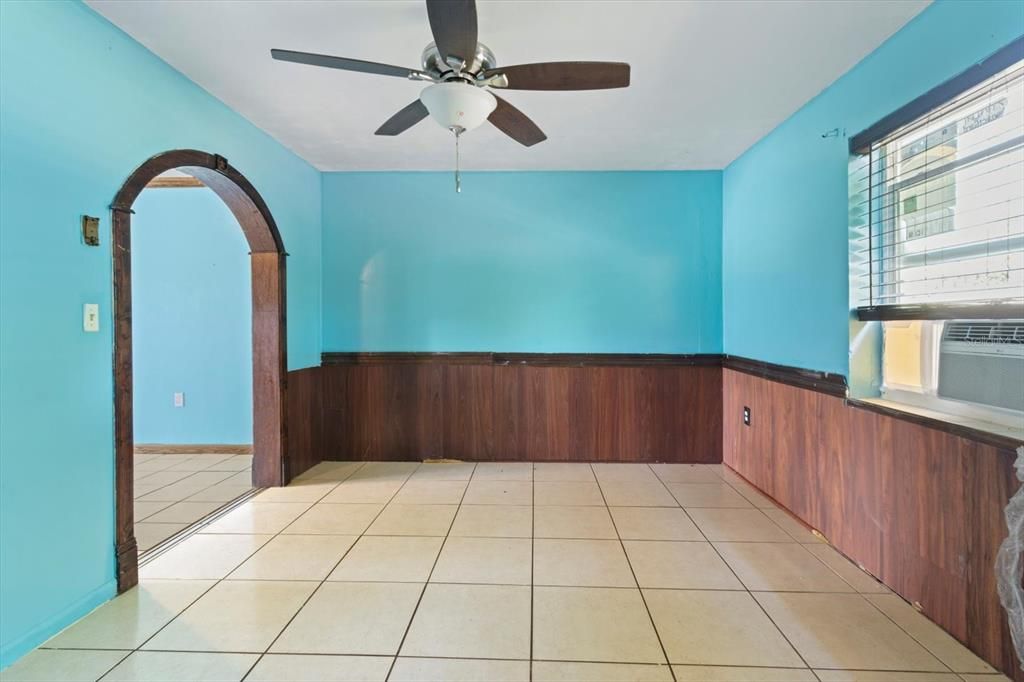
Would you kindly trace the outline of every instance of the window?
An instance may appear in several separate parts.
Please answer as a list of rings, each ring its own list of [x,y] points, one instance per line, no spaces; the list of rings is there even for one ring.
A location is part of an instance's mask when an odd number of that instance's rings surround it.
[[[854,163],[850,181],[857,197],[850,208],[861,217],[853,216],[853,299],[861,320],[901,320],[1024,317],[1024,40],[1020,40],[852,139],[851,146],[859,158]]]
[[[1024,37],[912,102],[850,140],[850,302],[863,324],[851,325],[851,351],[859,369],[862,394],[893,407],[1020,438],[1024,431]]]

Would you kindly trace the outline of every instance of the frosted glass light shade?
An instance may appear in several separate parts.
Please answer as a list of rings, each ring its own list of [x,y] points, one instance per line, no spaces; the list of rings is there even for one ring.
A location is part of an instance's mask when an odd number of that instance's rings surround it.
[[[448,129],[457,128],[464,130],[472,130],[483,123],[496,107],[497,101],[491,93],[476,86],[460,82],[449,82],[431,85],[421,92],[420,98],[430,114],[439,124]]]

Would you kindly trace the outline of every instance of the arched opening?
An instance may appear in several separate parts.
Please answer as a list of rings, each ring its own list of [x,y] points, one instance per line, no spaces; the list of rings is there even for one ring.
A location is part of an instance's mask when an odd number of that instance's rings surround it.
[[[216,193],[227,205],[243,230],[250,249],[252,297],[253,425],[253,485],[260,487],[283,485],[285,476],[286,428],[285,422],[286,328],[285,301],[285,252],[278,229],[264,201],[249,181],[222,156],[194,150],[174,150],[152,157],[132,173],[118,192],[112,204],[114,321],[114,390],[116,489],[116,554],[119,591],[123,592],[136,584],[138,579],[138,550],[134,532],[133,489],[133,393],[132,354],[131,233],[132,205],[149,182],[166,171],[176,170],[196,178]]]

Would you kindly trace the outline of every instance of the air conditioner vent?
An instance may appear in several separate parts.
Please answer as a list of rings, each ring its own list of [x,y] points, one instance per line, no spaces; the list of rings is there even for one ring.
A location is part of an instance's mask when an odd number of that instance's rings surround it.
[[[940,350],[937,394],[941,398],[981,404],[1024,413],[1024,320],[953,320],[945,324]]]
[[[1001,322],[963,321],[946,323],[943,340],[950,342],[1009,344],[1024,345],[1024,322],[1014,321]]]

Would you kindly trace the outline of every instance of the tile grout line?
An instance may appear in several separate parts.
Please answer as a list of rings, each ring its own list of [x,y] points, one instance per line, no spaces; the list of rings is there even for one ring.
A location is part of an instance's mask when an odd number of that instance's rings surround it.
[[[117,649],[117,651],[126,651],[127,653],[112,666],[95,679],[98,681],[103,679],[135,653],[139,652],[143,646],[173,621],[182,613],[189,608],[216,586],[219,581],[216,581],[205,590],[204,590],[192,600],[173,617],[166,623],[155,631],[151,636],[147,638],[136,647],[126,650]],[[42,644],[36,650],[45,648]],[[138,583],[134,589],[139,589]]]
[[[145,550],[138,553],[137,562],[137,567],[140,571],[143,566],[155,560],[181,542],[201,532],[203,528],[213,524],[221,518],[254,499],[264,489],[260,488],[254,488],[233,499],[223,503],[216,509],[188,524],[183,528]]]
[[[227,580],[228,576],[236,570],[240,566],[245,563],[276,537],[281,534],[281,530],[276,533],[270,534],[263,534],[251,533],[247,535],[272,535],[269,539],[257,547],[255,549],[232,568],[222,577],[218,579],[212,579],[213,583],[205,590],[200,593],[196,598],[191,601],[183,608],[179,611],[169,620],[141,643],[132,650],[132,653],[142,652],[144,646],[175,621],[186,611],[197,603],[200,599],[208,594],[221,583]],[[338,482],[338,485],[363,467],[359,466],[351,474],[341,481]],[[261,653],[254,662],[253,667],[262,657]],[[183,538],[183,540],[193,537],[198,533]],[[292,523],[290,522],[281,529],[282,531]],[[104,676],[110,673],[113,669],[106,672]],[[166,551],[170,551],[174,547],[169,547]],[[196,579],[199,580],[211,580],[209,579]],[[254,652],[245,652],[249,654]]]
[[[196,474],[201,473],[207,473],[211,470],[207,468],[201,470],[185,472],[184,476],[177,480],[157,487],[138,497],[133,497],[133,502],[141,501],[161,502],[165,500],[146,500],[142,498],[171,486],[182,482]],[[252,467],[250,466],[239,470],[224,472],[229,474],[219,481],[206,486],[198,490],[186,497],[178,500],[172,501],[170,506],[179,502],[188,501],[191,496],[205,491],[212,487],[220,484],[238,474],[248,470],[251,478]],[[169,468],[151,472],[138,481],[135,481],[133,476],[133,490],[135,483],[144,483],[145,478],[157,473],[165,473],[171,470],[172,464]],[[214,466],[225,460],[211,463],[209,466]],[[134,475],[134,461],[133,463],[133,473]]]
[[[805,658],[778,624],[773,620],[764,607],[756,598],[752,592],[738,575],[726,559],[721,554],[716,546],[707,537],[704,532],[688,513],[685,508],[680,505],[684,512],[698,530],[705,538],[709,545],[725,566],[730,570],[752,602],[757,606],[780,635],[784,639],[791,649],[799,658],[806,669],[811,670],[811,674],[816,677],[817,676]],[[762,512],[762,515],[774,524],[773,520]],[[667,486],[661,478],[657,477],[662,484],[668,490]],[[788,535],[786,531],[780,527],[781,530]]]
[[[401,639],[392,658],[391,664],[384,679],[388,682],[391,676],[419,608],[438,562],[443,552],[451,531],[476,472],[477,463],[473,461],[473,467],[459,501],[440,546],[416,603],[407,623]]]
[[[183,608],[169,621],[162,626],[141,644],[137,647],[127,651],[124,657],[120,658],[113,666],[103,673],[101,677],[109,675],[111,671],[122,663],[135,652],[140,651],[145,644],[152,640],[155,636],[177,618],[180,614],[184,612],[220,583],[228,580],[229,576],[242,565],[252,558],[253,555],[259,551],[276,538],[282,535],[284,530],[292,525],[296,519],[300,517],[321,502],[319,500],[312,503],[309,508],[301,513],[294,519],[286,524],[278,533],[268,534],[272,537],[265,543],[261,545],[251,554],[242,560],[222,578],[215,580],[213,584]],[[749,590],[741,579],[739,582],[743,586],[743,590],[725,590],[728,591],[744,591],[751,595],[755,602],[761,607],[760,603],[753,595],[756,593],[775,593],[780,592],[784,593],[825,594],[856,594],[873,605],[872,607],[881,612],[884,617],[895,624],[899,630],[903,632],[937,660],[942,665],[949,669],[945,662],[936,655],[931,650],[905,629],[890,617],[876,605],[863,593],[856,591],[852,592],[816,592],[798,591],[776,590]],[[412,470],[403,480],[402,483],[388,501],[383,505],[381,510],[374,517],[363,531],[335,564],[334,569],[338,566],[351,551],[357,542],[364,537],[366,531],[387,507],[392,504],[392,500],[412,477],[414,473],[419,467]],[[438,561],[441,553],[453,527],[454,522],[458,515],[458,512],[462,505],[470,484],[475,476],[476,470],[476,465],[474,465],[474,470],[466,484],[466,489],[464,490],[458,506],[456,508],[456,512],[452,519],[445,537],[445,541],[434,560],[434,564],[431,570],[431,575],[428,577],[420,596],[421,601],[426,588],[430,583],[430,579]],[[281,630],[264,652],[258,655],[255,661],[246,674],[247,677],[258,663],[269,651],[269,650],[296,616],[305,606],[309,600],[324,583],[328,582],[327,577],[320,581],[318,586],[298,609],[289,621]],[[390,657],[393,659],[388,673],[389,677],[396,663],[401,649],[401,645],[404,644],[405,637],[408,633],[409,629],[420,604],[419,600],[406,628],[406,632],[399,646],[399,652]],[[533,639],[532,635],[533,621],[532,615],[533,605],[532,595],[533,589],[533,563],[531,560],[531,616],[530,667],[532,677],[533,657]],[[328,495],[342,483],[350,479],[366,464],[362,463],[348,474],[348,475],[336,482],[334,486],[320,497],[321,500]],[[789,642],[789,638],[785,635],[767,612],[765,613],[771,623],[775,626],[801,659],[806,666],[807,662],[803,658],[802,654]],[[643,599],[656,634],[660,640],[660,634],[655,626],[645,599],[643,595],[643,588],[640,588],[634,572],[633,573],[635,581]],[[121,649],[101,649],[79,648],[68,648],[52,647],[50,649],[65,650],[114,651],[125,651]],[[618,532],[617,526],[612,518],[613,524],[627,560],[630,564],[631,572],[632,570],[631,562],[629,562],[629,556],[624,547],[624,543]],[[717,548],[706,537],[701,529],[694,523],[698,530],[708,543],[714,548],[717,554]],[[475,658],[473,657],[450,657],[428,656],[422,656],[418,658],[437,658],[441,659],[454,658]],[[752,667],[773,669],[777,668],[782,669],[786,669],[782,666],[750,666]],[[798,544],[807,550],[805,545],[810,543],[802,543],[794,539],[794,542],[782,543],[783,544]],[[520,659],[503,659],[495,658],[493,659],[485,657],[477,660],[522,660]],[[301,534],[304,535],[337,536],[339,534],[328,533],[326,534]],[[531,558],[532,556],[532,548],[535,537],[535,532],[531,531]],[[817,559],[834,573],[834,569],[815,555]],[[674,677],[674,672],[672,669],[672,664],[669,660],[666,653],[666,660],[669,666],[670,671]],[[655,473],[657,479],[666,489],[668,485]],[[535,517],[535,505],[531,505],[531,517]],[[689,515],[686,510],[681,504],[674,508],[682,508],[688,519]],[[231,653],[229,652],[182,652],[185,653]],[[732,571],[731,565],[727,562],[726,563],[719,553],[719,556],[728,568]],[[847,670],[847,668],[825,668],[829,670]],[[993,680],[997,676],[991,672],[987,673],[976,673],[984,675],[984,674],[993,675]],[[348,654],[327,654],[325,655],[343,656]],[[808,666],[807,669],[810,670],[812,675],[815,675],[814,670]],[[161,649],[150,649],[149,651],[166,651]],[[532,485],[533,489],[533,496],[535,499],[535,486]],[[764,516],[774,523],[774,520],[764,514]],[[954,671],[951,673],[959,676],[962,674]],[[888,593],[884,596],[894,596],[894,593]],[[492,584],[490,583],[466,583],[469,584]],[[237,652],[240,653],[252,654],[256,652]],[[608,661],[593,661],[596,663],[604,663]],[[313,581],[291,581],[294,582],[315,582]],[[610,508],[605,504],[604,508],[610,511]],[[393,581],[373,581],[376,582],[395,582]],[[848,561],[846,557],[842,557],[844,561]],[[329,577],[333,569],[327,573]],[[587,586],[577,586],[584,589]],[[733,488],[728,481],[724,481]],[[602,496],[604,500],[603,490],[601,490]],[[633,588],[621,588],[619,589],[634,589]],[[598,480],[598,486],[600,490],[600,483]],[[659,664],[646,664],[649,665],[661,665]],[[593,473],[593,465],[590,468]],[[310,479],[311,483],[316,479]],[[808,551],[808,553],[814,555],[814,553]],[[663,653],[665,652],[663,645],[662,647]],[[790,533],[783,529],[788,535]],[[763,512],[763,509],[757,508]],[[817,545],[822,543],[813,543]],[[316,654],[320,656],[325,654]],[[396,536],[399,537],[407,537],[405,536]],[[436,583],[439,584],[447,584],[445,583]],[[864,669],[867,670],[875,670],[873,669]],[[922,671],[913,671],[916,672],[924,672]],[[830,546],[825,542],[826,546]],[[735,576],[735,571],[732,572]],[[971,674],[969,673],[961,673],[964,674]],[[760,608],[764,611],[763,607]]]
[[[530,560],[530,614],[529,647],[528,680],[533,682],[534,669],[534,611],[535,589],[535,551],[536,529],[536,466],[535,462],[530,462],[531,500],[531,528],[530,545],[531,549]]]
[[[802,547],[811,555],[840,579],[848,585],[854,591],[851,593],[831,593],[809,592],[804,592],[802,593],[823,594],[854,594],[858,596],[881,614],[884,618],[888,620],[913,641],[935,659],[950,672],[954,674],[960,674],[955,671],[943,660],[928,647],[916,638],[913,634],[908,631],[901,625],[892,618],[866,596],[866,594],[859,591],[851,584],[847,581],[836,571],[813,552],[810,552],[804,545],[810,543],[801,543],[798,539],[794,537],[794,541]],[[763,516],[767,518],[781,528],[781,525],[776,522],[763,511],[765,510],[757,506],[755,502],[749,500],[747,501],[752,503],[756,509],[761,512]],[[746,499],[747,499],[741,492],[738,487],[724,477],[721,477],[723,481],[738,493]],[[816,544],[822,544],[831,548],[833,547],[827,540],[820,543],[813,543]],[[760,494],[765,495],[762,491],[752,484],[747,483],[752,487]],[[779,504],[772,508],[782,509],[785,513],[789,513],[789,510],[782,508]],[[849,562],[859,570],[870,576],[867,572],[861,571],[863,570],[851,561]],[[772,592],[776,592],[793,593],[793,591],[769,591]],[[784,527],[782,530],[793,537]],[[841,555],[843,560],[850,561],[846,557]],[[754,599],[760,606],[760,602],[755,598]],[[888,593],[895,595],[895,592]],[[878,593],[884,596],[885,593]],[[986,665],[990,666],[986,661]],[[763,605],[761,610],[764,610]],[[802,653],[800,658],[803,658]],[[771,621],[775,624],[774,620]],[[763,592],[769,592],[768,590]],[[930,619],[928,622],[931,623]],[[884,584],[877,581],[881,584]],[[872,575],[872,579],[874,579]],[[770,615],[769,618],[771,620]],[[778,628],[777,623],[776,626]]]
[[[248,491],[230,500],[220,502],[218,507],[199,518],[186,523],[183,527],[167,536],[147,549],[138,551],[139,558],[180,533],[185,533],[179,541],[183,540],[192,534],[186,532],[209,517],[214,515],[236,502],[247,495],[260,490],[251,484],[252,469],[251,464],[246,468],[229,473],[227,477],[198,490],[183,498],[169,502],[165,507],[145,517],[133,520],[133,529],[141,523],[165,523],[147,520],[183,502],[191,502],[200,503],[204,501],[192,500],[191,498],[221,484],[225,481],[244,471],[248,471],[250,475],[250,482]],[[166,500],[150,500],[140,499],[149,495],[181,482],[195,474],[209,472],[209,468],[196,471],[188,472],[184,478],[157,488],[140,497],[133,497],[133,506],[138,502],[163,502]],[[235,456],[231,455],[208,466],[214,466]],[[207,455],[197,455],[189,460],[194,459]],[[160,473],[165,470],[161,471],[152,473]],[[177,465],[172,464],[171,468]]]
[[[256,659],[242,677],[240,682],[244,681],[252,672],[298,615],[327,581],[331,574],[348,555],[362,537],[361,533],[349,546],[342,555],[327,572],[323,578],[295,611],[263,651],[259,653]],[[356,473],[364,468],[367,463],[363,462],[321,496],[318,500],[288,523],[266,543],[259,548],[261,549],[283,535],[285,530],[312,509],[323,499],[343,483],[351,479]],[[229,572],[222,580],[226,580],[249,560],[245,560]],[[366,527],[370,526],[387,506],[386,502]],[[289,486],[281,486],[286,489]]]
[[[613,515],[612,515],[599,478],[592,462],[590,468],[605,505],[605,510],[611,520],[622,552],[625,557],[638,592],[652,628],[654,632],[672,680],[676,682],[677,678],[672,666],[672,662],[668,656],[667,651],[650,609],[645,595],[640,585],[631,561],[625,547]],[[644,463],[643,466],[660,481],[648,464]]]

